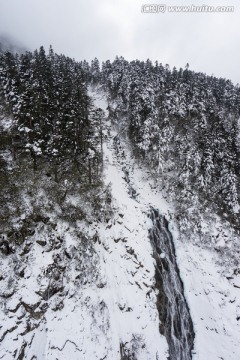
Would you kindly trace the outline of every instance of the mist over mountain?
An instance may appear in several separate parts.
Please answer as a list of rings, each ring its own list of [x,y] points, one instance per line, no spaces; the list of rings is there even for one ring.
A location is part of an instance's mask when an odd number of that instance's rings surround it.
[[[26,47],[20,44],[10,36],[5,34],[0,34],[0,53],[5,53],[3,52],[9,51],[13,53],[17,53],[21,54],[25,52],[27,50]]]

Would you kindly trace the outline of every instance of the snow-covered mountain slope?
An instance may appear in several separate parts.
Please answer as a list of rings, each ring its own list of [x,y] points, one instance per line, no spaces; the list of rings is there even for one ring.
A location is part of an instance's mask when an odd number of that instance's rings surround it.
[[[7,359],[102,359],[129,358],[144,359],[167,359],[168,347],[165,337],[160,334],[158,315],[156,304],[155,279],[155,272],[151,246],[148,236],[148,230],[151,225],[145,205],[141,205],[128,195],[128,186],[124,179],[124,174],[118,167],[118,161],[115,155],[113,134],[105,145],[104,176],[105,188],[111,188],[112,197],[110,199],[113,216],[107,222],[95,219],[79,220],[75,228],[67,221],[60,220],[58,210],[46,212],[46,217],[35,219],[31,210],[15,221],[19,228],[24,223],[28,230],[28,240],[19,248],[9,250],[7,256],[1,256],[1,339],[0,358]],[[87,206],[81,199],[69,196],[66,201],[80,207]],[[39,191],[35,201],[47,205],[45,194]],[[30,208],[30,200],[25,198]]]
[[[208,249],[200,243],[199,239],[195,239],[194,243],[187,239],[183,239],[178,232],[174,215],[174,206],[166,201],[165,197],[157,189],[154,181],[150,179],[142,169],[137,165],[133,159],[126,139],[121,139],[122,143],[117,152],[119,165],[117,166],[118,170],[123,169],[126,179],[126,168],[128,173],[128,182],[133,189],[137,192],[136,200],[146,209],[152,206],[160,211],[169,221],[169,225],[174,238],[178,265],[182,280],[184,284],[185,296],[188,302],[194,326],[195,336],[195,344],[193,354],[193,359],[226,359],[239,359],[240,349],[240,278],[239,274],[228,276],[227,272],[223,267],[219,265],[219,241],[228,242],[231,238],[231,233],[223,230],[218,222],[215,223],[215,229],[212,223],[205,220],[203,228],[213,227],[207,230],[218,237],[217,248],[218,252]],[[97,104],[101,105],[100,95],[95,93]],[[115,196],[121,198],[116,188]],[[118,155],[122,150],[123,156]],[[221,231],[224,239],[221,240]]]
[[[153,207],[168,220],[175,244],[177,265],[184,285],[184,295],[188,303],[195,333],[193,356],[193,360],[238,360],[240,352],[240,302],[239,298],[240,286],[237,282],[237,276],[233,280],[224,278],[215,253],[201,247],[198,242],[183,241],[178,232],[174,217],[174,206],[166,200],[146,173],[133,159],[127,140],[121,137],[116,129],[111,129],[109,123],[109,129],[104,146],[104,177],[103,196],[109,212],[107,217],[102,214],[100,207],[97,216],[91,213],[89,199],[76,194],[66,196],[66,203],[79,209],[79,218],[74,222],[63,217],[58,207],[50,206],[43,189],[35,195],[35,201],[41,207],[46,209],[42,217],[34,217],[33,204],[26,194],[24,199],[27,211],[16,219],[16,233],[11,236],[19,236],[18,228],[24,229],[26,240],[13,249],[7,249],[3,238],[1,245],[5,250],[5,254],[1,254],[0,293],[1,310],[0,315],[0,359],[85,360],[115,359],[164,360],[168,358],[168,347],[167,340],[160,332],[158,293],[156,286],[155,269],[156,261],[153,256],[153,249],[149,236],[149,230],[154,226],[149,216]],[[107,113],[108,102],[104,94],[97,91],[89,94],[94,97],[95,106],[102,108]],[[83,207],[87,215],[81,216],[80,211]]]

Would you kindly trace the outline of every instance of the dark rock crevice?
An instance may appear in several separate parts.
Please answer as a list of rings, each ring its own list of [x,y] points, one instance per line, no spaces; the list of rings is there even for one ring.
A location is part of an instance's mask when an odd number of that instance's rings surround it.
[[[158,210],[151,209],[150,217],[152,221],[153,225],[149,232],[149,235],[153,249],[153,255],[156,262],[156,272],[155,270],[156,287],[158,291],[157,302],[157,306],[159,314],[160,324],[160,332],[166,337],[169,347],[169,360],[191,360],[194,343],[194,332],[193,325],[188,305],[184,296],[184,289],[177,264],[173,241],[171,233],[168,229],[168,223],[165,217],[161,216]]]

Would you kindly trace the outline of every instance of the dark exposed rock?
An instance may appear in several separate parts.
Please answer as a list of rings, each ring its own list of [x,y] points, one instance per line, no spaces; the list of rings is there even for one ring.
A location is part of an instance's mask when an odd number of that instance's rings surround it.
[[[12,246],[9,242],[8,240],[0,240],[0,249],[1,251],[4,255],[8,255],[15,252],[15,251]]]
[[[32,243],[27,243],[24,247],[22,252],[20,254],[21,256],[25,255],[29,253],[32,245]]]
[[[35,215],[34,215],[32,219],[37,223],[42,222],[45,224],[46,224],[48,223],[50,218],[48,217],[42,216],[44,215],[37,214]]]
[[[120,343],[120,360],[137,360],[135,353],[131,350],[130,351],[126,345],[129,343],[122,344],[124,343]]]
[[[63,309],[64,307],[64,301],[62,300],[58,302],[52,307],[53,312],[54,311],[59,311]]]
[[[23,268],[20,270],[19,271],[18,273],[19,277],[24,278],[25,272],[25,268]]]
[[[34,235],[35,231],[35,225],[30,225],[29,223],[25,222],[24,222],[21,228],[17,231],[10,231],[8,234],[9,241],[13,242],[17,245],[19,245],[23,244],[27,237]]]
[[[47,242],[44,240],[36,240],[37,243],[41,246],[46,246]]]
[[[20,306],[22,305],[20,301],[17,306],[15,308],[11,309],[9,307],[8,311],[14,313],[16,313]]]
[[[8,289],[10,290],[6,290],[2,293],[0,295],[2,298],[7,299],[11,297],[12,297],[15,292],[15,289]]]
[[[135,254],[134,253],[134,252],[133,248],[129,248],[128,250],[127,248],[127,253],[129,253],[131,255]]]
[[[98,286],[96,287],[100,288],[104,288],[106,284],[102,283],[100,283],[96,285]]]
[[[68,259],[72,259],[72,257],[68,252],[66,249],[65,252],[64,252],[66,256]]]
[[[39,306],[39,307],[42,312],[46,312],[49,306],[48,302],[44,302],[44,303]]]
[[[25,309],[31,316],[33,318],[36,320],[42,319],[40,318],[44,315],[44,311],[35,311],[38,307],[40,304],[40,302],[37,303],[33,305],[30,305],[22,301],[21,303]]]
[[[28,343],[24,342],[21,347],[21,348],[19,352],[19,356],[18,354],[17,360],[23,360],[25,356],[25,349],[27,345],[27,344]]]
[[[23,336],[34,330],[39,327],[39,322],[33,321],[32,322],[29,318],[27,321],[25,330],[19,335]],[[36,320],[38,320],[42,317],[37,318],[33,317],[35,321]]]
[[[188,306],[184,296],[184,290],[177,265],[176,261],[175,252],[172,236],[168,228],[168,221],[156,210],[152,209],[150,217],[153,223],[153,226],[149,233],[153,249],[153,253],[156,263],[155,278],[158,291],[157,302],[157,308],[159,313],[160,325],[159,327],[160,333],[166,337],[169,347],[169,355],[171,360],[188,360],[192,359],[192,354],[194,339],[194,330]]]
[[[51,297],[59,292],[63,291],[62,281],[51,281],[49,285],[44,291],[40,291],[36,292],[37,294],[41,296],[43,300],[48,301]]]
[[[0,339],[0,343],[1,343],[7,334],[12,332],[17,329],[18,326],[16,325],[12,327],[13,328],[8,329],[5,331]]]

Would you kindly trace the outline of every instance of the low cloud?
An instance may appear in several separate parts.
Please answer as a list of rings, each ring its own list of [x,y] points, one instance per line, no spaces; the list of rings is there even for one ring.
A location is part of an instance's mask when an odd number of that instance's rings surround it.
[[[240,44],[239,40],[240,30],[239,20],[240,10],[237,0],[222,4],[216,0],[209,0],[207,5],[234,5],[236,10],[232,13],[169,13],[147,14],[141,12],[142,4],[153,3],[149,1],[131,0],[89,0],[85,2],[77,0],[40,0],[0,0],[0,33],[6,33],[13,37],[19,42],[32,50],[43,44],[47,49],[51,43],[55,51],[73,57],[78,60],[86,59],[91,60],[96,56],[101,60],[114,59],[116,55],[121,55],[130,60],[137,58],[143,60],[149,58],[153,61],[157,60],[163,64],[167,63],[172,67],[184,67],[188,61],[192,70],[201,71],[221,77],[229,78],[235,83],[240,82],[240,75],[238,70],[240,57]],[[183,0],[180,4],[178,0],[166,0],[167,5],[191,5],[191,1]]]

